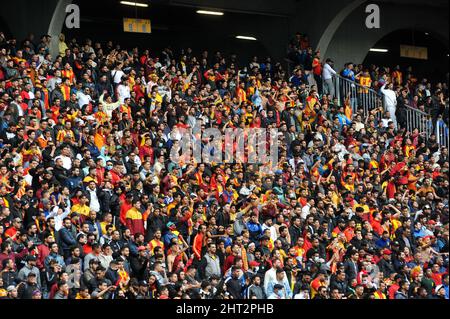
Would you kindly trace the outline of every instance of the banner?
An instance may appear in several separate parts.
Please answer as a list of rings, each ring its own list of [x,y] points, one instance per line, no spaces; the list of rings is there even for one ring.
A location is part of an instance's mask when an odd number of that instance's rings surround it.
[[[401,57],[417,59],[426,60],[428,60],[428,48],[424,47],[420,47],[407,45],[400,45],[400,55]]]
[[[124,28],[124,32],[139,33],[144,33],[148,34],[152,33],[151,26],[151,21],[146,19],[142,19],[124,18],[123,21]]]

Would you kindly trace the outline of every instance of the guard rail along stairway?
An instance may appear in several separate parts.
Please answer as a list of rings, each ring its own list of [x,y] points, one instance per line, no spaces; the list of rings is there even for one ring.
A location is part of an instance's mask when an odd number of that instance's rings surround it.
[[[338,100],[339,106],[343,106],[346,99],[349,98],[353,110],[353,114],[355,114],[357,109],[362,109],[364,117],[370,116],[371,111],[382,108],[386,112],[386,108],[382,94],[370,88],[362,86],[354,81],[344,78],[339,75],[333,75],[333,81],[335,96]],[[436,125],[433,125],[433,121],[431,115],[409,106],[406,106],[407,124],[407,130],[411,132],[416,129],[428,140],[434,133],[436,136],[437,143],[441,146],[449,147],[449,129],[441,115],[437,120]],[[378,119],[381,120],[382,114],[377,112]]]

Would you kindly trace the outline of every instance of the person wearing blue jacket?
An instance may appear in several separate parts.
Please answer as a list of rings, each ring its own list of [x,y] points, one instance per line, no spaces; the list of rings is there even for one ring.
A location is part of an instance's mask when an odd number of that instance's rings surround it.
[[[63,226],[64,227],[59,230],[59,238],[61,247],[63,251],[64,257],[64,259],[67,259],[70,255],[70,251],[71,247],[77,245],[76,237],[75,236],[72,232],[72,223],[70,218],[65,218],[63,222]]]
[[[258,216],[254,213],[252,215],[251,213],[251,218],[249,222],[247,222],[247,228],[250,234],[250,239],[253,241],[257,241],[262,234],[263,232],[262,227],[259,222],[258,220]]]

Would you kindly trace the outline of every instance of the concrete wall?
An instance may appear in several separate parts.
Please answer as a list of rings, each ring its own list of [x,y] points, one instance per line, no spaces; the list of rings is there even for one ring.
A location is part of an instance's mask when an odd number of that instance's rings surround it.
[[[414,28],[432,32],[442,41],[448,45],[448,16],[446,2],[441,0],[428,4],[421,0],[379,0],[381,11],[381,29],[366,29],[365,23],[366,15],[364,2],[368,5],[369,1],[359,0],[322,1],[314,0],[282,0],[278,1],[254,0],[154,0],[154,3],[170,4],[195,8],[222,8],[231,12],[226,16],[232,16],[233,22],[229,22],[225,16],[226,24],[211,25],[206,19],[203,33],[207,33],[206,39],[214,34],[223,38],[224,43],[232,45],[233,42],[227,42],[226,38],[244,32],[256,36],[266,51],[279,60],[284,59],[288,40],[297,31],[309,34],[313,47],[321,49],[323,58],[332,57],[338,67],[350,60],[358,63],[363,61],[369,49],[383,37],[396,30]],[[65,17],[64,8],[71,0],[16,0],[2,4],[1,18],[18,39],[24,39],[30,31],[38,36],[49,33],[55,38],[60,34]],[[101,6],[110,1],[112,7],[118,4],[116,0],[101,0]],[[90,3],[86,0],[79,0],[76,2]],[[92,36],[95,36],[96,30],[92,29]],[[197,37],[202,35],[195,33],[191,35]],[[82,18],[87,14],[81,11]],[[100,11],[93,14],[101,15]]]
[[[393,3],[378,3],[380,7],[381,17],[381,29],[367,29],[365,26],[365,20],[367,16],[365,12],[365,5],[360,6],[349,15],[335,33],[333,38],[326,51],[321,54],[324,58],[329,57],[334,59],[335,63],[338,68],[342,67],[344,63],[351,61],[355,63],[362,63],[367,55],[368,51],[380,40],[385,36],[395,31],[403,29],[412,29],[431,32],[437,38],[448,46],[449,38],[448,12],[435,7],[415,6],[400,6]]]
[[[0,15],[4,22],[8,25],[11,32],[18,40],[23,40],[30,33],[34,33],[37,38],[48,33],[48,29],[57,4],[59,0],[35,0],[31,1],[21,0],[15,0],[13,1],[2,1]]]

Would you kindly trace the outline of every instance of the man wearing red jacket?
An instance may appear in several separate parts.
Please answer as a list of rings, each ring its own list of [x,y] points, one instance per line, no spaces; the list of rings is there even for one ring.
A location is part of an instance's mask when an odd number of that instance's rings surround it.
[[[195,236],[193,246],[193,250],[195,257],[195,261],[200,261],[202,257],[202,251],[204,244],[204,239],[207,228],[206,225],[203,224],[199,226],[197,235]]]
[[[120,220],[121,224],[125,226],[126,224],[126,218],[127,212],[131,209],[133,205],[132,203],[133,199],[133,195],[130,193],[126,195],[126,197],[125,201],[121,203],[120,212]]]
[[[138,199],[133,201],[133,206],[126,214],[126,227],[130,230],[132,235],[134,235],[138,233],[143,234],[145,234],[145,232],[143,216],[140,210],[141,208],[141,203]]]
[[[49,231],[44,237],[44,242],[38,246],[37,247],[38,252],[36,265],[40,270],[44,269],[45,265],[45,260],[50,253],[50,251],[49,247],[55,240],[53,236]]]
[[[396,293],[399,289],[400,288],[399,283],[402,279],[402,277],[398,274],[396,274],[394,279],[394,283],[389,287],[388,292],[389,299],[395,299],[395,295]]]
[[[12,252],[12,246],[10,242],[8,241],[4,241],[1,246],[0,261],[0,272],[2,269],[3,265],[2,265],[4,260],[7,259],[11,259],[16,265],[16,260],[19,259],[23,259],[29,252],[29,250],[27,250],[33,246],[33,242],[31,241],[28,242],[28,247],[24,249],[19,253]]]

